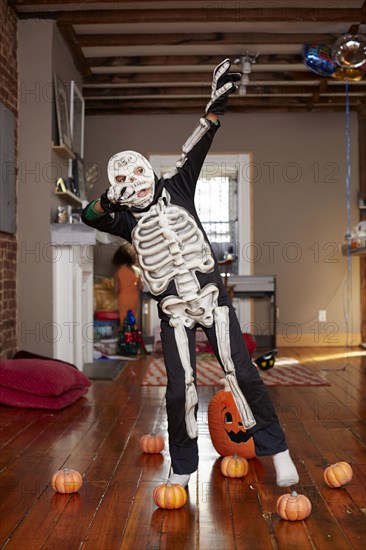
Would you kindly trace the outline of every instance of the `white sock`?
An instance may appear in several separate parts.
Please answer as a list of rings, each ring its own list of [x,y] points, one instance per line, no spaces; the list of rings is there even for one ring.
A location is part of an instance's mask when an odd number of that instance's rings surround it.
[[[296,467],[291,458],[288,450],[282,452],[272,456],[276,473],[276,481],[277,485],[283,487],[293,485],[299,483],[299,478]]]
[[[172,471],[171,475],[169,478],[169,482],[172,484],[178,484],[185,488],[188,484],[190,479],[190,474],[175,474],[173,470]]]

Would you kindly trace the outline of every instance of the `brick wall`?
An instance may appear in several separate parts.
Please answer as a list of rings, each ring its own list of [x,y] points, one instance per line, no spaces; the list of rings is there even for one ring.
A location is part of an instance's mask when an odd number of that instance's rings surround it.
[[[16,329],[17,325],[16,282],[16,268],[17,246],[16,235],[9,234],[0,232],[0,357],[12,357],[16,349],[17,342]],[[16,115],[15,127],[17,127],[18,113],[18,96],[17,91],[18,85],[17,50],[17,18],[13,9],[7,5],[6,0],[0,0],[0,101]],[[17,130],[15,139],[17,140]]]

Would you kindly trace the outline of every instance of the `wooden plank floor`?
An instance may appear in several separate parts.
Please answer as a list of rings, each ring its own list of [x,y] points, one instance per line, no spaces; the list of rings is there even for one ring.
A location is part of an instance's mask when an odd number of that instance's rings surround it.
[[[112,550],[200,549],[205,550],[273,549],[286,550],[324,549],[341,550],[366,548],[365,498],[366,476],[365,390],[366,352],[360,348],[343,349],[337,348],[281,348],[281,355],[294,358],[318,372],[329,382],[329,386],[268,387],[286,433],[290,450],[300,472],[299,490],[309,497],[313,506],[312,514],[305,521],[289,522],[280,519],[275,510],[276,498],[289,490],[276,487],[271,458],[251,459],[249,475],[240,480],[228,480],[220,474],[220,461],[210,441],[207,422],[207,405],[218,387],[199,387],[199,440],[200,458],[199,471],[191,477],[186,505],[178,511],[161,511],[151,501],[154,487],[169,476],[170,462],[166,449],[162,455],[143,455],[138,448],[141,435],[155,431],[166,435],[164,388],[140,386],[149,358],[131,362],[116,381],[95,381],[86,397],[64,410],[58,412],[0,407],[0,479],[1,485],[0,520],[0,546],[9,550],[67,549]],[[67,466],[79,470],[84,480],[81,490],[75,495],[54,494],[49,482],[53,472]],[[341,459],[352,464],[354,476],[350,484],[341,489],[329,489],[323,481],[323,471],[326,466]]]

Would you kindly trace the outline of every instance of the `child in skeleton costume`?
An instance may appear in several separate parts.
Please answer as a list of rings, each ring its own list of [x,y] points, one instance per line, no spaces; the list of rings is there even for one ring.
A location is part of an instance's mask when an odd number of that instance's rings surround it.
[[[183,146],[183,152],[174,172],[158,179],[146,158],[133,151],[124,151],[113,156],[108,163],[109,188],[100,199],[89,204],[83,212],[83,220],[86,224],[130,241],[136,250],[143,278],[152,296],[157,300],[161,327],[161,338],[168,380],[166,395],[170,454],[172,462],[171,481],[186,486],[190,475],[198,467],[196,370],[195,359],[195,337],[197,326],[203,329],[223,369],[249,437],[253,436],[257,456],[273,456],[277,482],[281,487],[298,483],[297,471],[290,457],[284,435],[273,407],[257,369],[251,362],[236,315],[224,285],[215,259],[194,205],[195,187],[203,164],[219,125],[218,116],[225,113],[228,97],[236,88],[235,82],[241,74],[229,73],[230,62],[227,58],[214,70],[211,98],[196,129]]]

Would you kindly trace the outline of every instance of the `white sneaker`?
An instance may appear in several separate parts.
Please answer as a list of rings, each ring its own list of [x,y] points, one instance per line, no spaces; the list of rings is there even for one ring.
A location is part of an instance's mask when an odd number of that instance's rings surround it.
[[[299,482],[299,478],[298,473],[296,467],[291,458],[288,450],[282,452],[272,456],[276,473],[276,482],[278,486],[284,487],[296,484]]]
[[[172,473],[168,481],[172,484],[178,484],[185,488],[188,484],[190,479],[190,474],[175,474],[172,469]]]

